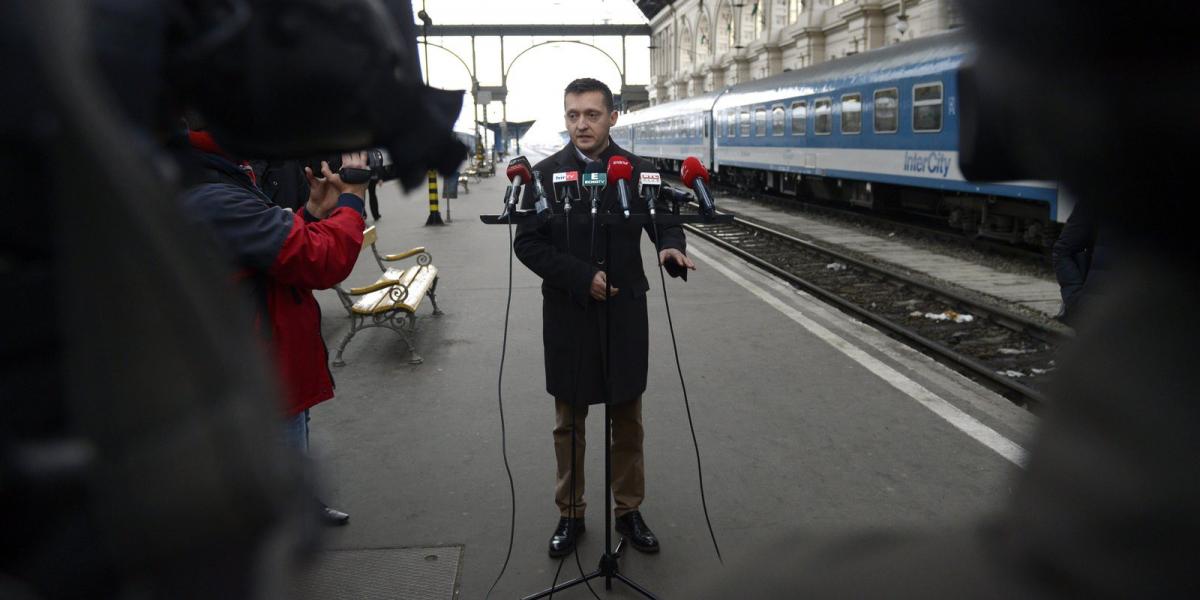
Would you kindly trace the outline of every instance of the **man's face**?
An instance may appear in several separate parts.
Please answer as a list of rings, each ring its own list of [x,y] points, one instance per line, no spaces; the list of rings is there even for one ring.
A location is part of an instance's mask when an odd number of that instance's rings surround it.
[[[579,94],[569,93],[564,96],[565,120],[566,128],[574,145],[586,154],[599,150],[608,140],[609,130],[617,121],[617,112],[607,110],[604,94],[598,90]]]

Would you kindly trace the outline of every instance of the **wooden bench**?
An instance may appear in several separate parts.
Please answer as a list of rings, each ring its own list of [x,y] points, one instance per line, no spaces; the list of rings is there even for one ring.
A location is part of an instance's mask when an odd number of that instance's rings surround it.
[[[343,351],[357,332],[371,327],[386,327],[398,333],[404,341],[410,353],[409,364],[419,364],[424,361],[417,353],[412,337],[416,330],[416,312],[425,298],[429,298],[435,316],[443,315],[436,303],[436,288],[438,280],[438,269],[433,265],[431,255],[422,246],[397,254],[382,255],[378,252],[376,227],[372,226],[364,231],[364,248],[369,247],[382,273],[376,282],[368,286],[346,289],[341,284],[334,287],[350,319],[350,328],[339,344],[333,366],[344,366]],[[403,269],[385,265],[413,257],[416,264]]]

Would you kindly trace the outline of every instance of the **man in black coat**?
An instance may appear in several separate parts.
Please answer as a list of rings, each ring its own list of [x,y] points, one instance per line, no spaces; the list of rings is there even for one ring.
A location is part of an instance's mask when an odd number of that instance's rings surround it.
[[[634,225],[613,225],[607,233],[600,227],[592,240],[592,228],[583,222],[569,227],[561,220],[551,224],[519,226],[513,248],[521,261],[543,279],[543,334],[547,390],[555,399],[556,421],[554,435],[557,464],[556,502],[561,516],[549,543],[549,554],[554,558],[570,553],[584,528],[583,473],[586,417],[589,405],[605,403],[611,384],[612,481],[617,531],[643,552],[656,552],[660,545],[638,511],[644,497],[643,431],[641,421],[641,398],[646,386],[648,354],[647,280],[642,265],[640,247],[642,227]],[[619,155],[628,158],[635,168],[633,182],[643,170],[653,170],[653,165],[618,147],[609,137],[609,128],[617,122],[612,93],[604,83],[588,78],[572,81],[564,91],[565,122],[572,142],[535,166],[545,189],[551,191],[554,172],[584,171],[587,164]],[[644,229],[660,246],[659,261],[694,270],[695,264],[685,256],[685,238],[680,226],[654,228],[648,225]],[[618,203],[613,185],[602,194],[602,212]],[[611,315],[611,352],[605,352],[606,313]],[[532,206],[535,200],[532,186],[526,186],[524,206]],[[586,212],[589,207],[579,202],[577,210]],[[634,212],[645,212],[645,207],[634,207]]]

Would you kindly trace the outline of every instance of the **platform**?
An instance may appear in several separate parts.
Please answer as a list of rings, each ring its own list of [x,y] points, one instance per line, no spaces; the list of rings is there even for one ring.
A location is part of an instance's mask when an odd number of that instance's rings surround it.
[[[716,200],[719,209],[789,230],[806,239],[853,250],[885,263],[896,265],[940,281],[946,281],[975,292],[1020,305],[1041,315],[1054,316],[1061,306],[1060,288],[1055,281],[1016,273],[1007,272],[956,257],[917,247],[905,242],[870,234],[845,224],[832,224],[750,201],[740,200],[721,194]]]
[[[699,269],[685,282],[667,280],[702,455],[710,515],[727,561],[786,529],[803,528],[818,531],[868,525],[935,527],[994,509],[1004,503],[1035,418],[968,380],[706,244],[688,240]],[[509,265],[507,228],[480,224],[478,214],[497,212],[506,182],[498,177],[483,180],[450,204],[452,223],[441,227],[424,227],[427,210],[424,188],[403,197],[392,183],[380,189],[379,250],[390,252],[426,245],[441,273],[437,297],[445,316],[421,319],[416,339],[425,364],[410,366],[400,337],[382,328],[361,332],[345,351],[346,367],[334,369],[337,398],[313,409],[311,446],[326,485],[325,500],[353,515],[348,527],[326,530],[330,552],[394,548],[462,548],[455,589],[461,598],[483,598],[501,566],[507,546],[511,506],[503,464],[496,391]],[[642,514],[661,539],[662,553],[648,556],[630,550],[622,562],[623,572],[667,599],[699,573],[719,568],[705,529],[692,446],[672,355],[657,274],[648,269],[651,365],[644,407],[647,495]],[[546,542],[558,517],[553,501],[552,401],[544,391],[539,280],[514,259],[512,309],[503,389],[509,459],[516,485],[516,534],[512,560],[493,598],[512,598],[548,587],[559,563],[547,557]],[[601,418],[588,422],[587,495],[591,506],[579,556],[585,572],[594,569],[603,545]],[[336,343],[348,325],[334,292],[319,292],[327,343]],[[378,269],[369,256],[360,259],[351,281],[373,281]],[[631,598],[630,591],[617,586],[600,597]],[[582,586],[555,597],[591,598]],[[567,559],[562,579],[579,574],[574,561]],[[652,265],[653,249],[647,240],[643,247],[645,264]]]

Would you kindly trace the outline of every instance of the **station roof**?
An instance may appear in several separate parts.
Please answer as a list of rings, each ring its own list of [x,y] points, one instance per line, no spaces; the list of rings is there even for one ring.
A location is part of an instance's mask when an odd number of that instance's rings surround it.
[[[448,24],[446,25],[433,25],[428,28],[428,36],[435,37],[540,36],[544,37],[561,36],[638,36],[651,34],[651,27],[647,24],[527,24],[523,25],[511,24]],[[413,26],[417,32],[424,34],[424,27],[419,23]]]
[[[665,7],[673,2],[673,0],[635,0],[635,3],[638,7],[648,19],[652,19],[655,15]]]

